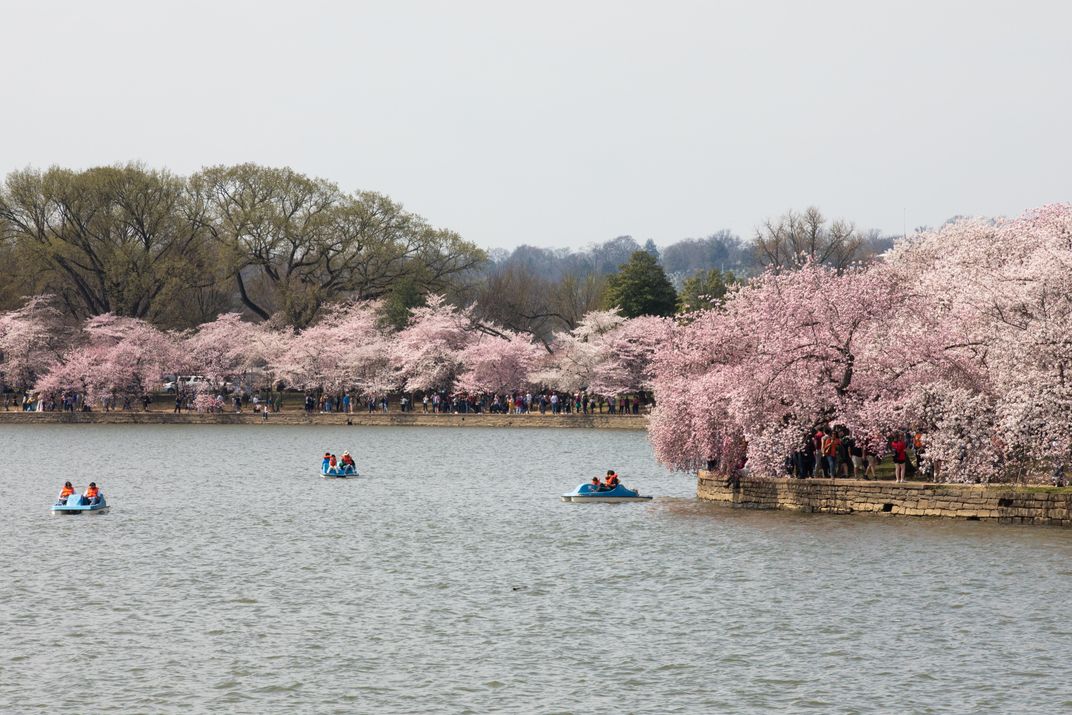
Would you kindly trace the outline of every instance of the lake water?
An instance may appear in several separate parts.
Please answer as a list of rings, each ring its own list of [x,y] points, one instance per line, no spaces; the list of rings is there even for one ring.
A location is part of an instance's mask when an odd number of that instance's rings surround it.
[[[967,522],[734,510],[695,501],[693,479],[658,468],[643,433],[579,430],[234,426],[58,426],[0,427],[0,711],[7,712],[698,712],[1051,712],[1072,707],[1067,671],[1072,642],[1067,599],[1072,576],[1072,531]],[[573,505],[557,496],[609,467],[657,499],[647,504]],[[49,506],[69,469],[79,489],[95,479],[113,507],[105,516],[50,517]],[[323,450],[352,451],[366,477],[324,481],[316,475]]]

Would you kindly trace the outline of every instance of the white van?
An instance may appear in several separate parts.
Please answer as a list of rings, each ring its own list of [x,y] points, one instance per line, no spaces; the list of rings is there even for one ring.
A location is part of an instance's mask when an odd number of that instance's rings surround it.
[[[195,389],[200,385],[209,382],[204,376],[196,375],[191,376],[178,376],[176,380],[170,381],[163,385],[163,389],[169,393],[174,393],[180,388],[183,390],[191,390]]]

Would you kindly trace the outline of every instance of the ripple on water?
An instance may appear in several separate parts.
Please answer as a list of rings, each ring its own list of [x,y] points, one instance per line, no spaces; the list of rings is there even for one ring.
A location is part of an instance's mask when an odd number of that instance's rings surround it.
[[[0,428],[6,512],[0,530],[0,711],[430,712],[1052,712],[1072,705],[1061,684],[1072,635],[1064,615],[1072,537],[1066,531],[933,521],[738,511],[696,502],[690,477],[668,474],[655,464],[643,434],[588,431],[237,426],[43,426]],[[58,485],[38,468],[44,446],[59,444],[76,456],[87,478],[103,484],[113,512],[93,519],[51,519],[46,509]],[[649,504],[608,507],[562,504],[557,495],[610,466],[658,498]],[[367,478],[325,481],[310,473],[309,463],[326,448],[355,452]],[[55,687],[91,668],[101,684],[71,703],[55,700]],[[199,495],[197,509],[173,509],[175,490]]]

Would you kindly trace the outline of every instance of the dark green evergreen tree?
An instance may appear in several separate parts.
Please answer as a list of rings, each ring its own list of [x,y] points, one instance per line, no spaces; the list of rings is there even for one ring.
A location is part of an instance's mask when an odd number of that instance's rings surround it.
[[[677,305],[677,294],[655,257],[646,251],[640,250],[633,253],[628,262],[620,267],[619,271],[608,278],[606,301],[607,307],[618,307],[623,315],[630,318],[645,315],[670,316],[675,313]]]
[[[411,276],[406,276],[396,281],[390,290],[384,302],[383,311],[383,319],[385,324],[396,330],[400,330],[406,326],[410,316],[410,309],[424,304],[424,296],[418,287],[416,279]]]
[[[710,308],[713,302],[724,297],[729,287],[736,282],[736,278],[732,272],[714,269],[703,271],[698,271],[684,281],[679,299],[681,311],[689,311]]]

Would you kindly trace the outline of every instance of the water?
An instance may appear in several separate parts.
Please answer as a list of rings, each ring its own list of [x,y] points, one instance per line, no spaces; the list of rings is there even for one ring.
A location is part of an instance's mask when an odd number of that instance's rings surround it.
[[[1072,691],[1065,676],[1072,635],[1066,612],[1072,565],[1072,531],[951,521],[752,512],[697,503],[691,478],[666,473],[655,464],[643,433],[573,430],[305,427],[263,426],[0,426],[0,475],[4,507],[0,528],[0,711],[9,712],[676,712],[1049,712],[1072,708]],[[572,505],[556,496],[610,466],[659,499],[643,505]],[[55,468],[75,468],[80,489],[92,478],[102,485],[113,510],[101,516],[51,517],[47,509],[64,478]],[[352,450],[367,478],[329,481],[316,477],[320,453]]]

